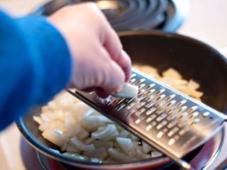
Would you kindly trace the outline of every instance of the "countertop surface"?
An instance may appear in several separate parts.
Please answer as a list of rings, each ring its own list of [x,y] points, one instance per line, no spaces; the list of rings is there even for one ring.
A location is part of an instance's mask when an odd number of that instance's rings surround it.
[[[201,40],[220,50],[222,52],[227,55],[227,23],[226,19],[227,15],[227,0],[190,0],[190,12],[185,22],[179,30],[178,33],[190,36]],[[0,170],[25,170],[25,167],[22,161],[20,150],[20,140],[21,136],[14,123],[8,128],[4,131],[0,133]],[[4,10],[10,13],[15,16],[22,16],[26,14],[34,9],[39,5],[47,1],[48,0],[0,0],[0,7]],[[224,142],[224,147],[222,148],[222,152],[219,157],[215,160],[215,164],[213,164],[208,170],[213,170],[222,160],[227,159],[227,137]],[[227,124],[225,128],[227,129]]]

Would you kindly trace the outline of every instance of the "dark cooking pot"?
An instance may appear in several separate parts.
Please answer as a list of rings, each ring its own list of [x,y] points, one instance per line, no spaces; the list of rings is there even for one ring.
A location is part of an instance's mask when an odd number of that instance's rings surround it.
[[[193,79],[200,83],[201,89],[204,93],[203,102],[223,112],[227,112],[227,92],[226,88],[227,82],[227,60],[221,54],[211,47],[203,43],[193,39],[179,35],[170,33],[152,32],[129,32],[125,33],[120,33],[121,40],[126,51],[128,52],[132,59],[133,63],[150,65],[157,68],[158,68],[159,72],[171,67],[176,69],[183,75],[185,79]],[[178,169],[167,157],[151,160],[146,160],[122,164],[108,164],[102,165],[95,163],[80,161],[73,158],[69,158],[65,157],[58,152],[54,146],[44,140],[41,136],[40,132],[38,131],[37,124],[33,121],[32,116],[39,114],[39,109],[38,108],[23,118],[20,118],[17,124],[19,129],[25,138],[42,156],[50,159],[60,165],[66,166],[71,168],[98,169],[112,170],[133,169],[151,169],[157,167],[164,169]],[[193,164],[196,169],[199,169],[212,163],[212,157],[214,158],[217,153],[224,135],[224,130],[223,130],[207,143],[200,148],[185,157],[185,159]]]

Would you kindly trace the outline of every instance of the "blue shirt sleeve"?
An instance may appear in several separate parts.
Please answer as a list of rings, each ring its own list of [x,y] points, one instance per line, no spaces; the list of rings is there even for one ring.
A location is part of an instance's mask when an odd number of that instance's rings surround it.
[[[0,12],[0,130],[4,128],[19,117],[28,112],[33,107],[44,103],[51,99],[52,97],[66,86],[69,81],[71,74],[71,57],[65,41],[61,34],[49,23],[45,17],[29,16],[16,19],[12,18],[3,12]]]

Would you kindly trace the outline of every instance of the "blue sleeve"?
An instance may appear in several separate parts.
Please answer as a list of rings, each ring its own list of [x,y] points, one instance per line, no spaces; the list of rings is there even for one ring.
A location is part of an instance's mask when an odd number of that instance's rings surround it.
[[[66,86],[71,76],[71,57],[65,41],[61,34],[43,17],[31,16],[15,19],[12,18],[3,12],[0,12],[0,130],[4,128],[19,117],[28,112],[33,107],[46,102],[52,98],[52,97]]]

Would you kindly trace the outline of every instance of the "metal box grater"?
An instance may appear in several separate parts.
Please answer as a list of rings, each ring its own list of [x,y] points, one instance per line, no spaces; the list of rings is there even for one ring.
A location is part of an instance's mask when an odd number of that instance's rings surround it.
[[[175,161],[185,169],[192,169],[189,163],[188,163],[182,159],[185,155],[203,144],[212,137],[223,127],[226,116],[204,104],[176,91],[160,82],[134,69],[130,81],[130,83],[139,87],[139,92],[136,98],[128,99],[118,98],[111,96],[105,99],[101,99],[94,93],[84,93],[86,92],[67,90],[72,94],[106,116],[120,124],[133,133]]]

